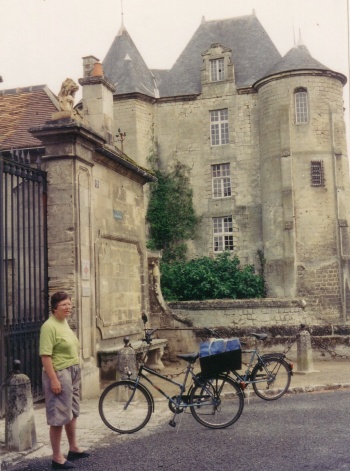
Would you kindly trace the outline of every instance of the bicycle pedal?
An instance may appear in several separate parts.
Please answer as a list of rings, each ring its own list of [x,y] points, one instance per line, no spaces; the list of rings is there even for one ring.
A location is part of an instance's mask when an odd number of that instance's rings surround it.
[[[169,423],[169,425],[175,428],[176,426],[176,422],[174,420],[170,420]]]

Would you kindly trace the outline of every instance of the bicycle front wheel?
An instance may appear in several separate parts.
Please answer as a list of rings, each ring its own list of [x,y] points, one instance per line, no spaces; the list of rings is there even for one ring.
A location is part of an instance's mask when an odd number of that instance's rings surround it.
[[[261,398],[269,401],[278,399],[285,394],[289,387],[291,380],[291,371],[287,362],[279,358],[268,358],[270,359],[265,359],[263,364],[256,364],[252,370],[251,379],[255,393]]]
[[[214,429],[226,428],[236,422],[242,413],[244,405],[244,397],[242,391],[237,383],[227,376],[221,375],[217,375],[211,377],[199,379],[199,383],[193,385],[190,396],[190,409],[193,416],[198,422],[207,427]]]
[[[99,400],[99,412],[102,420],[108,428],[116,432],[123,434],[131,434],[143,428],[148,422],[152,413],[152,400],[148,391],[145,387],[130,380],[126,380],[113,383],[104,390]]]

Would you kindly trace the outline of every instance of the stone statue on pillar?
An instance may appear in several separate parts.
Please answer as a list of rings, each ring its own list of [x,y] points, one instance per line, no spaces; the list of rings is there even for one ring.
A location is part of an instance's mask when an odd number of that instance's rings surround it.
[[[58,94],[58,100],[60,108],[60,111],[53,113],[52,118],[54,120],[66,118],[70,118],[82,121],[82,116],[78,110],[74,109],[74,105],[75,95],[79,88],[79,86],[75,83],[73,79],[69,78],[64,80],[61,86],[60,92]]]

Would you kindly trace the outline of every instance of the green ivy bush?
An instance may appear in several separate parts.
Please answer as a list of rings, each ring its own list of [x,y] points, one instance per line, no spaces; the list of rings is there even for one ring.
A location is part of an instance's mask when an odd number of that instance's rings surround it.
[[[215,258],[203,257],[187,261],[182,260],[168,263],[163,260],[160,265],[161,273],[161,288],[164,299],[168,301],[202,300],[211,299],[222,299],[229,298],[234,299],[261,298],[265,296],[265,289],[264,280],[262,276],[255,274],[254,267],[250,265],[243,267],[240,266],[240,262],[237,256],[231,257],[229,252],[224,252]]]
[[[149,238],[148,247],[152,250],[162,250],[162,257],[165,262],[168,262],[185,259],[187,248],[186,241],[194,237],[200,220],[195,213],[192,200],[193,194],[189,181],[189,168],[179,162],[175,162],[174,166],[170,172],[166,172],[156,168],[154,171],[157,181],[151,184],[150,191],[150,197],[147,211],[146,220],[149,224]]]

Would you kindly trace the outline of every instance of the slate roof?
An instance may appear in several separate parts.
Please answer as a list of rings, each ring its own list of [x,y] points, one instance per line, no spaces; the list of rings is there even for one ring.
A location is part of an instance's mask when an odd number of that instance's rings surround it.
[[[203,21],[168,74],[168,79],[161,84],[161,96],[173,96],[181,94],[197,94],[201,92],[201,72],[202,58],[201,53],[207,50],[212,44],[217,43],[232,50],[232,59],[234,66],[236,86],[239,88],[250,87],[256,80],[260,78],[281,58],[280,54],[259,21],[256,16],[254,14],[245,16],[223,20]]]
[[[111,82],[116,88],[115,95],[139,92],[152,97],[156,97],[155,86],[155,81],[153,76],[124,26],[122,26],[114,40],[103,62],[103,66],[104,74],[109,82]]]
[[[116,86],[116,95],[137,92],[152,96],[157,96],[154,92],[154,78],[156,78],[161,97],[197,94],[201,94],[201,80],[202,52],[206,51],[212,44],[219,43],[223,46],[232,49],[232,54],[235,70],[236,83],[238,87],[249,87],[266,73],[276,62],[280,60],[281,56],[256,16],[254,14],[241,17],[221,20],[203,21],[171,69],[150,71],[123,25],[113,42],[103,62],[104,73],[108,80]]]
[[[202,53],[210,48],[212,44],[219,44],[224,47],[231,49],[236,83],[237,88],[250,88],[259,80],[274,74],[294,70],[316,70],[331,71],[328,68],[313,58],[301,40],[282,58],[279,52],[253,11],[254,14],[235,18],[207,21],[203,20],[173,66],[170,70],[149,70],[124,26],[122,26],[103,62],[104,71],[107,79],[116,86],[115,95],[138,92],[153,97],[172,97],[190,95],[197,95],[201,93],[201,81]]]
[[[14,149],[36,147],[41,147],[41,142],[29,133],[27,129],[37,126],[41,126],[47,121],[51,119],[52,114],[58,110],[58,104],[56,98],[48,88],[44,85],[16,89],[0,90],[0,149]]]
[[[294,46],[290,51],[268,71],[265,77],[283,72],[298,70],[331,70],[313,58],[305,45],[301,44]]]

